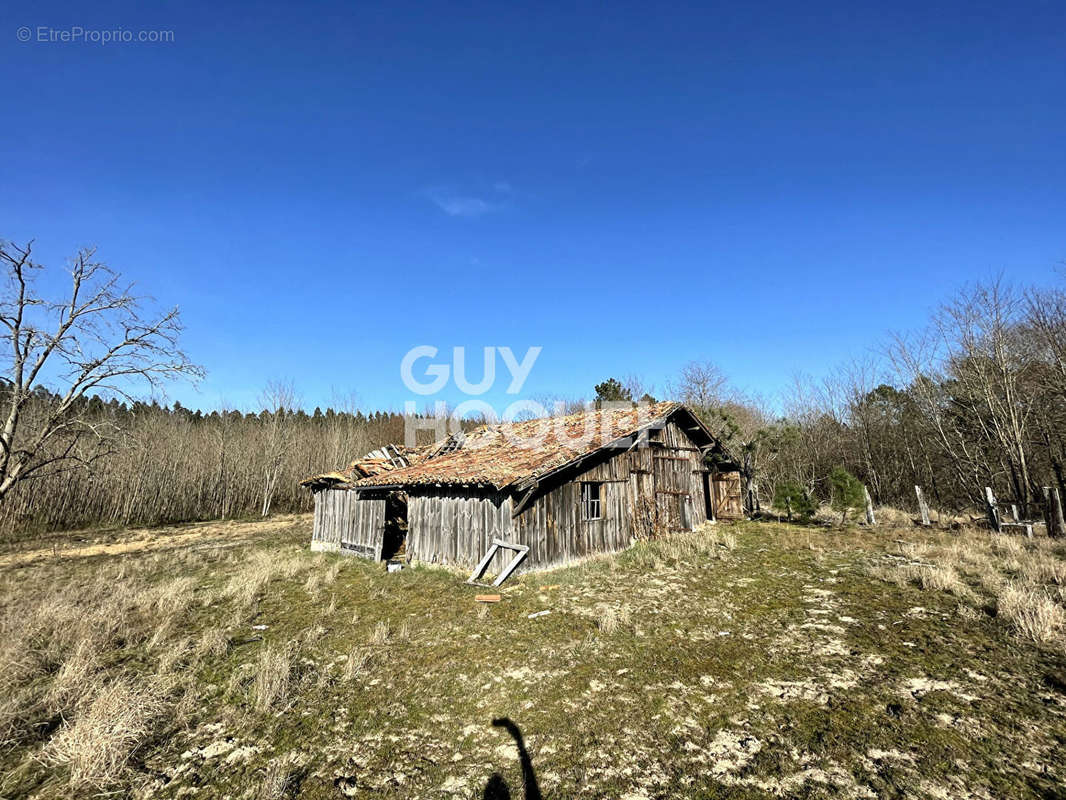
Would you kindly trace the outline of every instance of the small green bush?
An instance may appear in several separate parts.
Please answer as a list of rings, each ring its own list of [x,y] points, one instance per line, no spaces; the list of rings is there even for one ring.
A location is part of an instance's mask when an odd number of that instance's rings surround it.
[[[841,512],[842,516],[841,521],[842,525],[846,522],[848,511],[854,509],[862,507],[864,503],[863,484],[843,467],[836,467],[830,475],[831,497],[831,506],[833,510]]]
[[[812,517],[816,509],[813,499],[803,486],[797,482],[785,480],[776,485],[772,502],[773,508],[780,513],[785,513],[790,521],[794,519],[807,520]]]

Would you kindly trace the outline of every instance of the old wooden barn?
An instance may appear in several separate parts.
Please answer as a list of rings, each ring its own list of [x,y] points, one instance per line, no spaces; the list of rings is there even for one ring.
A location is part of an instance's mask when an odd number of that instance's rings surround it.
[[[672,531],[688,530],[708,520],[742,516],[740,479],[720,444],[691,410],[677,403],[658,403],[647,407],[599,409],[562,417],[486,426],[416,451],[390,446],[350,465],[346,470],[311,477],[302,482],[316,497],[312,549],[337,550],[375,559],[395,559],[471,566],[480,562],[497,539],[529,549],[522,569],[551,567],[597,553],[618,551],[638,539]],[[501,551],[488,570],[497,572],[511,557]]]

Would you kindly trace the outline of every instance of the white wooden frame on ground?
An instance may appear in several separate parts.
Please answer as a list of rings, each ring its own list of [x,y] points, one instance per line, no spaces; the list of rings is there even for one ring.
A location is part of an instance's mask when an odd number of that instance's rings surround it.
[[[494,539],[492,544],[467,581],[467,583],[476,585],[498,550],[502,548],[515,551],[516,555],[498,575],[492,586],[498,587],[512,574],[529,552],[528,546],[509,543],[499,539]]]

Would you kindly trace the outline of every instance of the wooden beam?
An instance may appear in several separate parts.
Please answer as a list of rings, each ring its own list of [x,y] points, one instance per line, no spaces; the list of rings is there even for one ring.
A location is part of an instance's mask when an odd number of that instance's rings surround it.
[[[863,488],[866,516],[866,520],[869,525],[876,525],[876,520],[871,496],[867,487],[864,484]]]
[[[1001,524],[999,512],[997,506],[996,500],[991,487],[985,486],[986,509],[991,527],[995,532],[1001,532]]]
[[[516,554],[514,558],[504,569],[493,583],[493,587],[499,587],[517,568],[521,562],[527,556],[529,547],[522,547]],[[512,547],[511,545],[506,545]]]
[[[925,500],[921,487],[916,484],[915,489],[918,502],[919,510],[921,517],[921,524],[927,528],[931,525],[928,506]]]
[[[539,487],[539,481],[535,481],[529,488],[512,511],[512,518],[517,518],[529,505]]]
[[[481,578],[495,554],[500,547],[494,542],[490,547],[482,559],[475,568],[467,582],[469,584],[473,584]]]

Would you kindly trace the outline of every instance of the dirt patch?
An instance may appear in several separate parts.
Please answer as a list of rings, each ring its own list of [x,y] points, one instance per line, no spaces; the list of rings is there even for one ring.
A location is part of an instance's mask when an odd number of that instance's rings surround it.
[[[170,550],[212,545],[222,546],[274,533],[283,528],[298,524],[306,524],[310,531],[311,515],[283,515],[259,522],[232,521],[197,523],[185,526],[133,529],[123,532],[121,541],[106,541],[84,544],[77,543],[72,533],[69,540],[56,546],[0,555],[0,567],[18,566],[46,560],[58,560],[117,555],[140,552]]]

